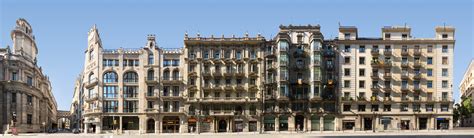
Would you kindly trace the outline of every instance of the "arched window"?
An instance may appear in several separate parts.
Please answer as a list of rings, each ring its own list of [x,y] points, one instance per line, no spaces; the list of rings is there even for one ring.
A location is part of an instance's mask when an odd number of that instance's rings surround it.
[[[170,78],[170,71],[169,70],[165,70],[163,73],[163,76],[164,80],[169,80]]]
[[[154,70],[149,70],[147,73],[147,80],[154,80]]]
[[[106,83],[114,83],[118,82],[118,77],[116,73],[112,71],[110,72],[108,72],[104,73],[103,78],[103,82]]]
[[[179,70],[174,70],[173,73],[173,80],[178,80],[179,78]]]
[[[150,65],[154,64],[154,57],[153,53],[150,53],[148,56],[148,64]]]
[[[138,74],[135,72],[129,72],[125,73],[123,78],[124,80],[124,82],[138,82]]]
[[[89,77],[88,78],[89,83],[93,81],[95,81],[96,78],[94,77],[94,73],[90,73]]]
[[[90,49],[89,56],[89,60],[92,60],[94,56],[94,49],[92,49],[94,48]]]

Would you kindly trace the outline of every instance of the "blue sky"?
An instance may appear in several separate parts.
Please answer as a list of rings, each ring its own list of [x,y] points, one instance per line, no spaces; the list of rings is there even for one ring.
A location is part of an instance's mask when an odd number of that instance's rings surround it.
[[[242,37],[246,31],[254,37],[259,32],[268,39],[275,35],[280,24],[293,24],[297,25],[320,24],[325,38],[332,38],[336,36],[339,22],[343,25],[356,25],[359,29],[359,36],[366,37],[381,37],[381,27],[388,25],[402,25],[406,24],[412,27],[412,35],[419,38],[423,37],[434,38],[434,27],[438,25],[451,25],[456,27],[456,39],[453,88],[456,98],[459,94],[458,85],[467,66],[474,54],[473,19],[473,1],[432,0],[428,1],[420,0],[383,1],[379,0],[352,1],[334,0],[309,1],[299,0],[263,0],[259,1],[253,0],[223,1],[218,0],[186,1],[177,0],[169,1],[157,1],[147,0],[141,1],[91,0],[71,1],[49,0],[1,0],[0,5],[0,47],[5,47],[12,44],[10,37],[10,31],[14,27],[16,18],[26,18],[33,28],[39,50],[39,64],[52,81],[53,91],[58,103],[58,109],[69,110],[75,79],[83,68],[84,58],[84,51],[87,46],[87,32],[94,23],[98,25],[104,48],[117,48],[121,47],[134,48],[145,46],[147,34],[156,34],[158,45],[162,47],[182,47],[185,31],[194,36],[198,31],[203,35],[230,36],[234,34]]]

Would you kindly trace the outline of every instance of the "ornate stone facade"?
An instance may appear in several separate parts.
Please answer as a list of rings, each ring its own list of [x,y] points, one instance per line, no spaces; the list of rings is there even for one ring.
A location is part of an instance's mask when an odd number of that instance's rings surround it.
[[[42,68],[37,65],[37,57],[38,51],[32,29],[29,23],[23,19],[17,19],[15,28],[11,31],[11,37],[13,41],[13,48],[8,47],[0,49],[0,112],[0,130],[5,131],[9,125],[11,125],[16,115],[16,121],[14,124],[17,128],[19,132],[40,132],[55,127],[56,123],[57,105],[51,90],[51,84],[48,77],[42,72]]]

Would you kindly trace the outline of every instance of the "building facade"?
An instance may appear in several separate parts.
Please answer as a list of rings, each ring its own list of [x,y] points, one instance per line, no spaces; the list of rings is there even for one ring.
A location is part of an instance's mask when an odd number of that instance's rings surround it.
[[[453,129],[452,117],[453,95],[452,89],[454,36],[454,27],[435,27],[435,38],[415,38],[411,36],[411,28],[404,26],[387,26],[382,28],[381,38],[367,38],[359,37],[357,28],[352,26],[341,26],[339,30],[339,36],[334,41],[338,48],[338,59],[340,81],[339,90],[341,119],[337,123],[342,125],[341,130],[371,130],[375,128],[377,131],[390,130],[426,130]]]
[[[9,128],[16,127],[19,132],[42,132],[45,130],[56,127],[56,121],[57,107],[56,102],[51,90],[51,84],[49,80],[49,77],[43,74],[42,68],[37,65],[37,60],[38,48],[35,42],[35,39],[31,25],[24,19],[21,18],[16,21],[16,25],[11,34],[11,38],[13,42],[13,48],[8,47],[0,49],[0,79],[0,112],[0,129],[2,133]]]
[[[460,88],[461,96],[463,97],[470,98],[471,100],[471,102],[474,101],[474,59],[473,61],[472,59],[464,75],[459,87]],[[469,118],[465,118],[461,120],[460,125],[462,127],[473,127],[474,125],[474,114]],[[473,103],[470,104],[474,105],[474,102]]]
[[[94,26],[89,32],[88,47],[85,53],[85,63],[82,85],[84,101],[83,110],[84,132],[93,133],[208,133],[231,132],[309,132],[354,130],[361,131],[444,129],[452,129],[452,66],[454,42],[454,27],[436,27],[436,38],[412,38],[408,27],[383,27],[381,38],[366,38],[357,36],[357,27],[343,26],[339,27],[339,36],[335,39],[325,40],[318,25],[296,26],[281,26],[278,34],[272,40],[267,40],[259,34],[254,38],[246,34],[242,37],[233,36],[229,37],[202,37],[199,33],[194,38],[185,34],[184,47],[171,49],[158,47],[154,35],[148,35],[146,46],[135,49],[103,49],[98,29]]]

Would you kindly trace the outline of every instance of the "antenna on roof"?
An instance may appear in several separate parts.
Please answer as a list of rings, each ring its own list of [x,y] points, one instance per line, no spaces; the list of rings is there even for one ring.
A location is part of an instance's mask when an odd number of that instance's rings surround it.
[[[443,26],[444,32],[446,29],[446,23],[444,21]]]
[[[339,29],[341,27],[341,23],[339,21],[338,23]]]

